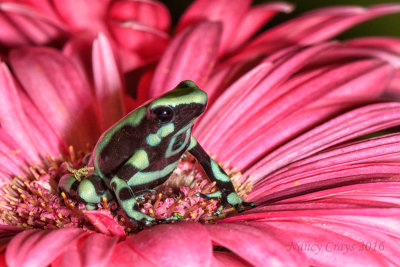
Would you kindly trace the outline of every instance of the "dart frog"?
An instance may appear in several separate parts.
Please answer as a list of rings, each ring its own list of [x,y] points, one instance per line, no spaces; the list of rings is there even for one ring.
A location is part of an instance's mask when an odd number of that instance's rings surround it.
[[[104,198],[109,199],[115,198],[120,206],[135,225],[144,225],[148,226],[179,219],[173,216],[166,219],[155,219],[141,212],[138,207],[138,200],[143,198],[143,195],[165,182],[176,167],[182,155],[187,151],[194,156],[211,181],[215,181],[219,190],[209,195],[198,194],[202,197],[210,199],[220,199],[222,204],[216,215],[227,205],[231,205],[239,212],[244,210],[244,206],[254,206],[253,203],[243,202],[236,192],[230,178],[224,171],[205,151],[191,134],[194,122],[206,110],[207,96],[193,81],[182,81],[176,88],[132,111],[101,135],[89,159],[88,166],[93,167],[93,172],[80,181],[73,175],[63,176],[59,183],[59,189],[74,198],[85,203],[87,207],[95,208]]]

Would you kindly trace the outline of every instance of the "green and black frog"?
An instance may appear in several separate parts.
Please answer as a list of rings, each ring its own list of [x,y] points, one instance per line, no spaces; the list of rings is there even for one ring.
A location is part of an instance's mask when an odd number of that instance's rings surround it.
[[[207,198],[220,199],[222,205],[217,214],[227,205],[231,205],[239,212],[244,210],[244,206],[254,206],[253,203],[243,202],[236,192],[230,178],[224,171],[204,150],[191,133],[195,120],[205,111],[207,103],[207,94],[203,91],[192,81],[182,81],[176,88],[132,111],[105,132],[98,141],[91,155],[88,166],[95,168],[92,173],[80,181],[73,175],[64,176],[60,181],[59,188],[71,197],[83,202],[89,207],[93,208],[105,198],[110,199],[115,198],[128,217],[137,225],[150,225],[179,219],[174,216],[163,220],[155,219],[141,212],[138,207],[138,201],[147,193],[166,181],[174,170],[183,154],[187,151],[194,156],[211,181],[215,181],[219,190],[214,193],[200,196]]]

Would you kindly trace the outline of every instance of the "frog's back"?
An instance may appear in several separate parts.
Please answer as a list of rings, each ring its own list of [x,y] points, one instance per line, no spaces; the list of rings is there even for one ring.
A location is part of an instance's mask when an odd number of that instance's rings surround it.
[[[146,106],[142,106],[129,114],[106,131],[97,143],[91,160],[96,172],[101,175],[100,176],[112,174],[127,160],[132,156],[132,152],[141,147],[144,140],[141,136],[144,127],[146,114]]]

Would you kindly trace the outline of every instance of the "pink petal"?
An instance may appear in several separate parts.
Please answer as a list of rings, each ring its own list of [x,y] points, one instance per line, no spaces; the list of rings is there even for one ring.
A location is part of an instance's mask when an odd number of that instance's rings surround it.
[[[170,225],[158,225],[146,230],[142,231],[135,235],[129,236],[126,241],[122,242],[125,248],[121,248],[114,254],[113,259],[118,260],[115,264],[120,265],[131,263],[133,259],[142,260],[136,264],[141,265],[147,263],[147,266],[153,265],[158,266],[169,266],[173,265],[182,266],[208,266],[212,259],[212,245],[207,232],[202,225],[195,223],[179,223]],[[124,251],[126,258],[119,258]],[[140,256],[134,256],[137,252]]]
[[[11,239],[16,235],[22,231],[22,229],[18,227],[6,225],[0,225],[0,251],[4,250]]]
[[[314,16],[317,14],[324,14],[327,10],[327,15],[331,11],[333,11],[333,17],[330,21],[325,24],[320,23],[318,27],[314,27],[314,29],[310,29],[302,39],[302,44],[309,44],[318,42],[329,39],[350,28],[367,20],[369,20],[377,17],[399,12],[400,10],[400,5],[396,4],[377,4],[364,9],[364,8],[359,10],[362,11],[358,14],[350,15],[351,16],[345,15],[343,18],[339,6],[335,11],[335,8],[328,8],[318,10],[320,11],[310,12],[309,15]]]
[[[374,96],[384,88],[393,73],[393,69],[389,66],[378,61],[370,61],[366,60],[337,66],[326,70],[322,69],[322,73],[313,78],[309,77],[303,84],[301,80],[289,80],[287,84],[281,85],[279,89],[269,91],[262,95],[263,101],[258,101],[254,98],[246,97],[246,103],[252,107],[238,109],[234,112],[224,110],[224,114],[230,114],[230,122],[223,124],[219,130],[223,132],[223,137],[217,133],[211,136],[212,143],[207,143],[206,147],[213,147],[213,151],[222,159],[232,162],[242,169],[261,156],[269,152],[273,148],[298,134],[305,129],[325,120],[337,112],[344,109],[355,105],[361,100],[365,102],[371,100],[360,99],[357,91],[371,91],[370,95]],[[294,119],[298,113],[310,107],[315,107],[306,112],[308,116],[302,115]],[[329,98],[331,91],[340,90],[337,98]],[[318,102],[321,111],[314,110]],[[220,144],[232,144],[228,149]],[[263,84],[269,80],[268,75]],[[352,88],[356,95],[351,91],[347,88]],[[237,107],[244,106],[240,102]],[[246,129],[243,133],[240,129]],[[356,90],[353,88],[361,88]],[[369,99],[374,97],[366,97]]]
[[[30,161],[28,156],[15,141],[11,135],[6,132],[3,128],[0,128],[0,163],[1,167],[0,170],[4,175],[1,180],[6,179],[5,177],[11,177],[17,175],[23,175],[24,173],[23,168],[26,167],[26,163]]]
[[[206,120],[215,116],[219,110],[226,108],[228,103],[232,103],[232,98],[243,98],[250,94],[250,90],[256,86],[261,81],[271,72],[274,66],[269,62],[263,62],[258,65],[245,74],[240,77],[236,82],[229,87],[228,85],[229,79],[226,77],[231,75],[230,69],[226,68],[226,72],[224,71],[214,73],[214,75],[207,83],[204,88],[208,95],[208,100],[209,106],[213,107],[208,110],[202,118]],[[197,128],[199,132],[203,132],[205,128],[201,127]],[[219,100],[216,102],[214,101]]]
[[[123,117],[124,113],[123,100],[122,95],[123,87],[121,78],[122,74],[119,70],[116,64],[112,49],[105,36],[100,34],[93,44],[93,74],[95,86],[95,92],[97,101],[100,108],[101,127],[100,130],[104,131],[121,118]]]
[[[64,26],[57,21],[44,16],[28,6],[10,2],[0,2],[0,26],[2,30],[0,32],[0,41],[3,45],[8,47],[33,44],[44,44],[56,41],[65,36]]]
[[[386,89],[384,97],[385,97],[389,99],[400,99],[400,73],[398,73],[396,77],[393,78],[391,82],[387,89]]]
[[[83,262],[82,266],[107,266],[108,262],[111,258],[113,251],[113,249],[118,241],[118,237],[108,237],[101,234],[92,234],[86,239],[81,251],[81,255],[83,256]],[[86,253],[88,251],[91,253]]]
[[[231,52],[236,49],[242,45],[252,36],[258,31],[279,12],[283,12],[288,13],[293,10],[293,5],[283,2],[272,2],[266,4],[258,5],[251,7],[246,14],[235,30],[235,34],[230,35],[230,40],[229,49],[227,53]]]
[[[310,223],[314,221],[318,224],[325,221],[330,223],[335,222],[347,222],[351,226],[357,225],[354,220],[358,221],[358,226],[372,228],[379,232],[383,232],[391,235],[398,236],[400,222],[398,220],[398,212],[399,208],[384,208],[386,209],[371,207],[363,208],[351,206],[343,209],[343,205],[335,203],[329,209],[315,202],[309,203],[304,202],[298,202],[281,204],[265,205],[259,206],[245,213],[224,219],[222,222],[227,223],[246,221],[251,225],[251,221],[257,222],[294,221],[302,222],[304,224]],[[328,195],[326,199],[331,199]]]
[[[210,235],[212,240],[218,245],[226,248],[236,254],[251,265],[258,266],[278,266],[282,265],[291,266],[308,266],[304,258],[301,254],[288,253],[286,245],[282,240],[282,236],[275,236],[266,231],[262,231],[248,224],[230,223],[225,224],[221,223],[222,224],[206,225],[206,228]]]
[[[110,261],[109,264],[110,267],[131,266],[132,266],[132,262],[133,263],[138,266],[149,267],[154,267],[155,265],[148,260],[147,259],[146,255],[142,255],[139,251],[135,251],[132,247],[129,246],[129,243],[125,242],[119,242],[115,247]]]
[[[216,251],[214,251],[213,256],[214,254],[215,261],[217,266],[236,267],[244,267],[248,266],[248,263],[244,261],[244,260],[232,253]]]
[[[105,0],[89,1],[91,0],[74,1],[52,0],[54,6],[58,13],[63,19],[72,29],[76,30],[85,29],[89,29],[95,32],[103,32],[107,34],[108,30],[105,24],[105,20],[110,0]]]
[[[333,260],[343,262],[350,266],[364,262],[368,265],[367,261],[376,262],[379,266],[398,261],[399,224],[398,217],[399,208],[386,209],[366,208],[351,208],[343,209],[339,208],[313,207],[306,203],[298,202],[291,205],[269,206],[261,207],[251,210],[258,213],[240,215],[223,220],[229,222],[241,220],[256,220],[246,224],[262,229],[271,236],[277,236],[280,241],[286,244],[287,251],[292,254],[305,254],[309,260],[307,264],[312,265],[334,266]],[[347,245],[354,248],[346,251],[342,246]],[[336,243],[338,249],[330,249]]]
[[[284,179],[285,183],[273,181],[260,183],[251,193],[249,198],[261,203],[268,203],[290,198],[325,189],[360,183],[370,183],[382,181],[392,182],[400,180],[396,176],[400,170],[400,167],[394,163],[356,163],[349,165],[328,167],[318,170],[295,175]]]
[[[30,230],[24,231],[14,237],[7,247],[6,254],[6,260],[8,265],[13,266],[48,266],[51,262],[65,251],[79,239],[88,234],[80,229],[69,228],[71,229],[64,229],[52,231],[36,230]]]
[[[137,53],[144,59],[151,61],[159,58],[167,46],[169,41],[169,36],[163,31],[148,26],[140,22],[134,21],[127,21],[123,22],[115,22],[110,25],[110,29],[114,38],[119,44],[123,48],[128,51],[132,52]]]
[[[261,35],[244,49],[241,53],[235,56],[235,60],[250,58],[263,54],[268,54],[279,49],[290,46],[294,44],[312,44],[327,40],[333,37],[347,29],[357,24],[376,17],[393,13],[400,11],[400,5],[394,4],[384,4],[373,6],[366,8],[348,6],[338,7],[330,7],[317,10],[307,13],[302,16],[279,25]]]
[[[197,131],[207,133],[207,136],[196,135],[201,139],[203,144],[216,133],[212,131],[224,131],[228,129],[235,123],[237,119],[242,118],[243,114],[254,108],[254,102],[263,103],[267,103],[272,100],[264,97],[264,101],[258,101],[260,97],[269,92],[272,87],[281,83],[305,65],[310,58],[315,57],[323,51],[330,49],[334,45],[330,43],[308,48],[296,47],[278,52],[274,55],[274,60],[271,59],[265,60],[264,64],[257,67],[249,72],[229,88],[225,90],[225,94],[218,98],[217,102],[213,105],[203,117],[204,126],[199,123]],[[218,123],[218,119],[225,120],[227,115],[231,119],[225,124]],[[265,75],[256,75],[256,81],[252,76],[262,71]],[[216,112],[220,113],[221,110],[225,110],[222,116],[216,116]],[[230,112],[237,107],[236,112]],[[210,146],[214,145],[210,139]],[[218,127],[213,127],[213,125],[221,125]]]
[[[124,49],[122,49],[122,48],[117,51],[119,60],[121,61],[121,66],[124,73],[128,73],[128,72],[138,68],[141,67],[153,59],[149,58],[143,58],[140,53],[139,51],[135,52]]]
[[[356,184],[332,188],[324,190],[321,190],[280,201],[278,203],[285,203],[281,205],[275,205],[277,211],[283,207],[293,209],[307,209],[326,208],[324,209],[339,208],[399,208],[400,200],[397,196],[399,183],[395,181],[379,181],[379,182]],[[302,208],[297,204],[302,203]]]
[[[65,44],[61,52],[74,63],[77,69],[83,77],[88,77],[90,83],[93,85],[92,76],[93,78],[93,72],[92,55],[93,43],[96,37],[89,34],[81,33],[70,38]]]
[[[338,198],[349,202],[348,198],[359,199],[360,193],[363,204],[358,200],[359,205],[376,206],[378,201],[385,205],[389,203],[400,204],[397,198],[391,200],[390,196],[396,196],[397,187],[392,190],[393,183],[399,179],[396,175],[396,171],[399,167],[397,163],[400,157],[399,138],[398,133],[384,136],[363,140],[340,146],[293,163],[270,175],[257,183],[250,195],[251,198],[269,202],[290,197],[291,201],[306,201],[338,195]],[[358,184],[354,188],[350,187],[354,182]],[[346,197],[342,194],[351,194]],[[372,187],[376,191],[371,191]]]
[[[109,12],[109,16],[111,20],[116,21],[122,22],[127,21],[136,21],[142,24],[165,32],[169,32],[170,22],[170,16],[168,10],[161,2],[151,1],[129,0],[124,0],[113,3]]]
[[[98,128],[94,111],[94,99],[89,86],[87,82],[76,69],[72,62],[55,50],[44,48],[25,48],[18,50],[14,50],[10,55],[11,64],[16,75],[26,90],[28,95],[40,111],[44,115],[55,132],[65,140],[67,144],[75,146],[84,149],[87,144],[93,144],[99,135]],[[36,66],[32,67],[27,68],[27,66]]]
[[[307,244],[321,244],[325,246],[317,254],[312,251],[303,250],[311,260],[311,264],[318,265],[334,265],[331,258],[350,265],[370,262],[374,262],[380,266],[398,261],[398,229],[396,229],[399,224],[395,214],[400,209],[360,209],[358,210],[314,210],[312,214],[310,211],[303,212],[298,212],[298,218],[288,219],[283,219],[279,224],[272,221],[268,224],[276,226],[291,235],[296,243]],[[352,245],[354,249],[346,251],[339,248],[335,250],[329,249],[332,244],[343,245],[345,244]],[[373,242],[377,242],[376,247],[368,248]],[[282,213],[286,217],[293,217],[288,214]]]
[[[10,72],[5,64],[1,62],[0,69],[0,108],[1,126],[8,134],[13,136],[13,138],[23,152],[27,154],[30,160],[39,162],[39,148],[35,146],[35,141],[30,131],[30,124],[28,119],[24,113],[23,107],[19,98],[17,86]]]
[[[393,53],[392,51],[388,50],[384,47],[353,47],[346,45],[328,51],[314,62],[315,65],[320,66],[346,62],[358,60],[361,58],[376,58],[386,62],[396,68],[400,67],[400,54]]]
[[[108,213],[99,211],[85,211],[84,214],[85,218],[86,218],[95,226],[98,231],[106,235],[113,236],[121,237],[125,237],[125,232],[123,228],[117,223],[109,212]]]
[[[400,124],[400,103],[385,103],[372,105],[357,109],[340,116],[318,127],[287,143],[270,154],[248,170],[252,175],[255,181],[257,181],[266,175],[292,162],[305,158],[310,155],[318,152],[326,148],[363,135],[388,128],[396,126]]]
[[[377,42],[375,46],[368,44],[363,45],[359,43],[353,47],[352,45],[339,45],[331,49],[327,50],[322,54],[317,57],[312,58],[312,62],[308,68],[311,69],[321,69],[321,66],[330,66],[334,64],[341,64],[352,61],[360,60],[360,58],[376,58],[387,62],[397,69],[400,65],[400,55],[396,51],[396,47],[400,46],[398,41],[397,45],[394,41],[391,42],[389,47],[388,41],[386,42],[377,37]],[[255,67],[260,62],[261,58],[246,58],[242,61],[236,62],[232,61],[228,61],[218,65],[212,76],[205,86],[205,90],[211,93],[211,103],[214,102],[215,96],[220,94],[225,89],[246,72]],[[275,53],[271,56],[275,56],[286,50],[280,50],[280,53]]]
[[[118,237],[110,237],[95,233],[90,235],[85,239],[80,241],[78,246],[74,246],[69,249],[60,255],[51,265],[62,267],[77,266],[83,266],[81,267],[90,266],[108,266],[110,260],[114,249],[118,241]]]
[[[0,266],[3,267],[7,267],[7,264],[5,258],[5,253],[3,252],[1,253],[0,254]]]
[[[40,146],[40,151],[42,156],[55,156],[67,151],[67,146],[62,139],[61,139],[47,122],[45,117],[41,114],[37,107],[31,101],[26,94],[21,91],[19,93],[23,107],[26,116],[30,122],[30,130],[35,139],[37,146]]]
[[[210,147],[214,148],[212,152],[220,154],[224,150],[221,146],[221,142],[216,141],[221,139],[227,141],[231,136],[227,134],[234,128],[240,124],[244,123],[248,124],[243,129],[255,129],[250,126],[252,122],[246,119],[250,119],[250,114],[258,110],[257,106],[265,106],[280,95],[285,95],[285,91],[275,90],[270,89],[280,84],[306,64],[309,59],[332,47],[333,43],[329,43],[318,46],[307,48],[296,47],[277,53],[278,55],[274,61],[268,60],[265,62],[274,66],[266,70],[266,74],[248,84],[249,78],[243,78],[231,87],[226,90],[227,97],[223,96],[210,108],[203,118],[196,131],[196,136],[206,148]],[[213,127],[213,125],[219,125],[219,127]],[[259,102],[260,97],[264,100]],[[259,123],[256,129],[260,128]],[[243,140],[243,135],[239,137]],[[280,106],[277,110],[281,110]],[[265,116],[263,111],[261,114]],[[218,116],[215,115],[218,111]]]
[[[221,24],[212,22],[205,22],[193,27],[190,27],[176,36],[170,44],[165,52],[156,69],[151,87],[151,97],[156,96],[175,87],[181,80],[192,80],[197,83],[200,87],[205,83],[216,59],[219,44],[219,40],[221,29]],[[192,64],[194,60],[197,64]]]
[[[223,52],[230,46],[230,37],[235,35],[236,31],[247,11],[250,7],[251,1],[247,0],[237,0],[233,1],[227,0],[218,0],[214,1],[204,0],[197,0],[191,4],[191,5],[182,16],[177,27],[177,32],[180,32],[189,27],[204,21],[222,22],[222,33],[220,51]]]
[[[51,2],[47,0],[17,0],[13,2],[17,2],[23,5],[31,7],[39,11],[47,17],[51,18],[58,21],[59,19],[58,15],[56,14]],[[10,2],[11,1],[5,0],[2,1],[6,2]]]
[[[380,234],[370,235],[371,230],[363,229],[354,225],[348,225],[340,229],[340,225],[336,226],[329,221],[324,224],[317,222],[313,224],[301,222],[288,222],[270,223],[270,225],[280,228],[293,237],[293,241],[288,244],[288,250],[292,253],[301,252],[307,255],[309,265],[320,266],[335,266],[339,261],[341,265],[348,266],[354,266],[359,265],[364,266],[368,265],[383,266],[396,261],[387,258],[385,254],[392,256],[395,247],[396,239],[388,236]],[[384,249],[379,250],[379,244],[376,250],[367,250],[367,247],[362,245],[375,241],[379,243],[384,242]],[[329,229],[336,227],[335,231]],[[391,252],[384,251],[387,249]]]
[[[343,145],[327,151],[319,153],[307,158],[294,162],[288,166],[283,168],[268,177],[271,178],[280,175],[279,179],[301,173],[303,174],[310,171],[315,171],[323,168],[341,165],[348,165],[356,163],[391,162],[396,162],[400,156],[400,147],[396,145],[400,142],[400,135],[394,134],[374,138],[366,139]]]
[[[373,48],[382,50],[390,52],[397,54],[400,54],[400,40],[396,38],[384,37],[363,37],[365,38],[360,38],[349,40],[345,42],[348,45],[352,47],[361,48]]]
[[[222,130],[226,139],[231,136],[226,134],[244,127],[248,128],[259,129],[261,124],[250,118],[250,114],[256,110],[257,105],[272,102],[276,95],[284,96],[287,91],[303,85],[307,92],[308,87],[314,87],[313,82],[321,78],[324,72],[326,76],[347,61],[354,61],[364,57],[376,57],[386,60],[394,66],[398,66],[399,57],[381,50],[373,51],[361,50],[352,51],[352,59],[341,58],[341,55],[351,54],[347,47],[337,46],[325,50],[323,54],[308,57],[316,58],[315,69],[294,75],[278,89],[269,90],[274,84],[268,84],[264,87],[256,86],[263,89],[252,91],[256,94],[262,90],[270,91],[263,97],[264,101],[258,101],[258,96],[247,93],[252,87],[238,82],[226,91],[232,93],[221,96],[219,101],[203,116],[203,121],[196,130],[196,135],[205,147],[213,147],[213,152],[220,156],[219,150],[225,150],[217,147],[223,143],[218,133],[214,132],[217,128],[211,126],[219,124],[218,131]],[[332,81],[332,85],[337,88],[325,96],[306,107],[299,108],[276,123],[266,131],[258,136],[269,142],[258,142],[254,139],[250,141],[256,143],[252,148],[240,153],[240,162],[233,162],[243,168],[248,160],[251,161],[258,154],[253,152],[263,147],[267,149],[262,153],[266,153],[272,148],[285,140],[292,138],[294,133],[298,133],[314,124],[325,120],[334,114],[349,107],[376,100],[382,93],[387,86],[388,81],[392,79],[393,71],[391,67],[380,62],[373,63],[370,67],[366,64],[360,62],[361,69],[358,74],[347,80],[342,86],[339,78],[321,79]],[[208,83],[205,88],[213,96],[216,91],[226,87],[225,83],[238,75],[228,69],[227,75],[215,76],[210,80],[214,82],[210,87]],[[290,55],[291,48],[272,55],[271,57],[281,54],[283,61],[281,74],[290,71],[285,68],[288,61],[285,57],[292,59],[296,62],[296,58]],[[238,144],[243,140],[243,136],[235,134],[240,140],[235,140],[232,134],[230,143]],[[232,161],[232,152],[227,152],[231,157],[227,159],[220,157],[220,159]],[[281,110],[284,105],[277,102],[277,110]],[[228,122],[220,123],[226,116],[230,116]],[[332,61],[327,61],[327,55],[331,55]],[[265,116],[261,113],[259,119],[265,120]],[[270,76],[266,75],[265,82],[269,81]],[[297,51],[291,53],[298,54],[302,58],[301,53]],[[249,109],[243,107],[247,102]],[[252,70],[256,73],[259,66]],[[254,98],[255,103],[248,100]],[[280,68],[277,62],[275,68]],[[219,111],[224,110],[223,116]],[[236,114],[239,119],[235,122]],[[241,101],[244,97],[248,101]],[[234,87],[237,92],[232,92]],[[241,109],[235,109],[238,105]],[[277,81],[283,83],[282,79]],[[245,120],[243,116],[250,119]],[[293,95],[292,99],[297,99]],[[250,126],[254,122],[254,127]],[[249,157],[245,157],[247,152]]]

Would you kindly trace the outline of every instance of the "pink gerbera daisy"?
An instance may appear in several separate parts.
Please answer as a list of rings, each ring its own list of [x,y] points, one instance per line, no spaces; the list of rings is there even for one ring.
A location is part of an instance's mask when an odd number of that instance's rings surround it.
[[[80,57],[80,48],[88,44],[71,41],[62,51],[41,47],[14,48],[2,61],[0,72],[0,192],[2,253],[0,263],[10,266],[132,266],[176,265],[183,266],[254,266],[367,265],[396,265],[398,260],[400,212],[399,191],[400,152],[398,127],[400,123],[399,82],[400,40],[387,38],[363,38],[340,43],[325,40],[362,20],[400,10],[399,5],[380,5],[365,9],[358,7],[339,7],[317,10],[271,29],[251,41],[247,41],[271,16],[270,10],[288,10],[290,6],[280,3],[251,7],[249,1],[201,0],[195,2],[184,15],[173,38],[156,66],[148,66],[144,74],[137,78],[136,101],[127,100],[122,90],[121,77],[108,38],[102,34],[95,38],[90,50],[91,56]],[[182,160],[169,181],[153,195],[148,196],[140,208],[149,215],[160,219],[179,212],[182,222],[165,225],[159,225],[137,232],[123,215],[117,213],[118,207],[104,201],[96,211],[86,211],[82,204],[57,193],[57,183],[62,175],[71,172],[69,164],[76,169],[84,166],[85,156],[92,148],[100,134],[124,115],[123,104],[124,98],[129,107],[134,107],[150,97],[156,96],[186,79],[193,80],[209,93],[211,105],[196,126],[194,135],[228,173],[241,197],[255,202],[257,207],[238,214],[227,207],[219,218],[212,215],[219,203],[199,199],[194,193],[212,191],[214,187],[189,155]]]
[[[149,0],[104,0],[92,1],[88,0],[78,1],[60,1],[56,0],[44,1],[20,0],[12,1],[0,0],[0,21],[2,29],[0,33],[0,40],[2,48],[9,48],[24,45],[45,45],[62,46],[66,40],[71,38],[82,39],[92,39],[100,32],[107,36],[122,60],[123,67],[128,70],[158,59],[169,42],[170,16],[168,10],[161,2]]]

